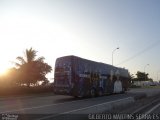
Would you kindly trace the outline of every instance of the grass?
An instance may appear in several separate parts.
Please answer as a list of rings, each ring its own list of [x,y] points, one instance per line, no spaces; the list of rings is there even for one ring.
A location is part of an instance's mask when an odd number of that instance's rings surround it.
[[[1,86],[0,91],[0,96],[5,96],[20,95],[31,95],[45,93],[52,93],[53,92],[53,88],[50,86],[45,86],[47,87],[43,86],[39,86],[35,87],[29,87],[31,88],[25,87],[10,87],[2,88]]]

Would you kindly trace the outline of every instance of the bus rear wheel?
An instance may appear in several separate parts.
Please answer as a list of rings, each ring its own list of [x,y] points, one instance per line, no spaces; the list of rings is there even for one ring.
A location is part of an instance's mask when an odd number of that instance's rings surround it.
[[[95,97],[96,96],[96,92],[94,88],[93,87],[90,91],[90,97]]]

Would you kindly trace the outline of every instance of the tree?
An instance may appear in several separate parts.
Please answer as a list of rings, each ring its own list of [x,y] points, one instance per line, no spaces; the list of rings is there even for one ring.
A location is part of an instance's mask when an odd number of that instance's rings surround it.
[[[37,54],[36,56],[37,51],[36,51],[31,48],[30,49],[26,49],[25,54],[24,52],[24,57],[18,56],[16,59],[19,61],[15,63],[15,64],[19,71],[19,83],[23,84],[27,84],[27,86],[30,86],[31,82],[33,84],[37,83],[37,81],[44,81],[48,79],[44,76],[48,73],[51,72],[52,68],[51,66],[44,62],[44,57],[40,57],[36,58]]]
[[[48,84],[50,82],[47,80],[46,81],[42,81],[44,82],[40,85],[44,86]]]
[[[149,76],[148,72],[146,75],[144,72],[137,71],[137,75],[136,73],[137,77],[137,80],[140,81],[146,81],[144,80],[148,81],[148,74]]]

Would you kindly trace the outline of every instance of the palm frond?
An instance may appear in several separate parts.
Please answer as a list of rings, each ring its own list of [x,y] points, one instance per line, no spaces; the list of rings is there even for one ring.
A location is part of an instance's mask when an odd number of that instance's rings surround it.
[[[32,47],[28,50],[27,48],[25,53],[26,55],[25,54],[27,61],[28,62],[34,61],[37,55],[36,56],[37,51],[33,50]]]
[[[17,63],[15,63],[16,68],[17,67],[21,67],[21,64]]]
[[[16,62],[12,61],[10,62],[16,66],[14,67],[20,67],[22,65]]]
[[[21,64],[25,64],[26,62],[23,57],[19,56],[16,58]]]
[[[43,62],[44,62],[44,59],[46,58],[42,57],[38,57],[40,58],[36,59],[36,61]]]

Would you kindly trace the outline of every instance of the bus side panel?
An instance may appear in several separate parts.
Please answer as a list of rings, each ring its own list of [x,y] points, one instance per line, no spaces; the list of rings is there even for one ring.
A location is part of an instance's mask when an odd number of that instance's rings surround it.
[[[72,95],[74,96],[78,96],[83,89],[84,84],[85,80],[79,76],[84,73],[84,64],[85,64],[83,60],[83,59],[77,57],[73,57],[72,60],[72,81],[74,85],[73,84],[73,88]]]
[[[121,69],[107,64],[101,63],[96,62],[88,60],[73,56],[72,56],[60,60],[60,65],[62,65],[61,63],[65,64],[65,66],[71,66],[71,86],[69,86],[70,90],[70,94],[68,95],[75,96],[79,96],[81,95],[88,96],[91,89],[93,88],[97,91],[96,92],[98,91],[100,87],[102,87],[104,94],[109,93],[113,93],[114,89],[114,83],[117,79],[117,77],[115,74],[118,69],[120,72],[120,79],[122,82],[122,86],[127,89],[128,87],[128,81],[129,77],[127,76],[128,72],[126,69]],[[103,79],[100,78],[101,75]]]
[[[72,57],[72,65],[71,63],[72,69],[72,81],[73,87],[71,91],[71,95],[74,96],[75,96],[79,93],[77,93],[77,88],[79,76],[77,74],[77,58],[76,57]]]

